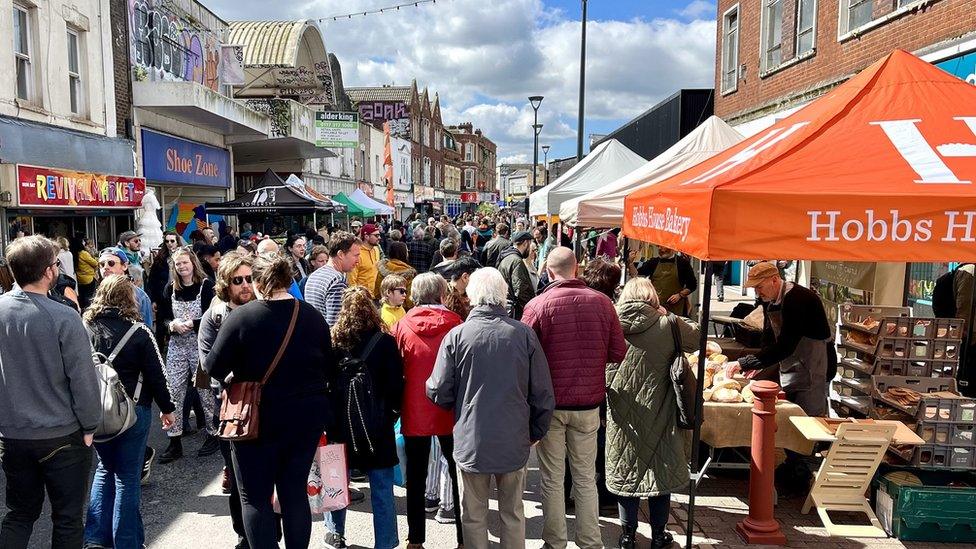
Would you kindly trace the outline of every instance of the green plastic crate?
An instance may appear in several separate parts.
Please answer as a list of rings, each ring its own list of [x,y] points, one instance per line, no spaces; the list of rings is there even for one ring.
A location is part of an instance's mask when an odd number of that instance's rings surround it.
[[[889,534],[903,541],[951,542],[963,542],[976,543],[976,474],[969,472],[953,472],[883,467],[877,474],[873,482],[875,490],[875,513]],[[886,473],[895,470],[907,470],[919,477],[924,486],[905,485],[883,478]],[[948,487],[949,482],[965,482],[974,488]]]

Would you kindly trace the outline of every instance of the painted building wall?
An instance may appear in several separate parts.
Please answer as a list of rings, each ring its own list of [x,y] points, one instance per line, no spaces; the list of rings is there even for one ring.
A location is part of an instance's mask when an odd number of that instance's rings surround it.
[[[5,38],[0,43],[0,114],[111,137],[117,136],[109,0],[50,1],[33,3],[22,3],[3,0],[0,4],[0,28]],[[14,48],[14,6],[24,8],[28,14],[27,29],[30,58],[29,99],[17,99],[17,77]],[[68,30],[73,31],[78,37],[80,88],[80,113],[72,113],[69,88]]]
[[[129,0],[131,59],[134,81],[194,81],[217,92],[219,85],[220,46],[228,25],[201,4],[190,0]]]

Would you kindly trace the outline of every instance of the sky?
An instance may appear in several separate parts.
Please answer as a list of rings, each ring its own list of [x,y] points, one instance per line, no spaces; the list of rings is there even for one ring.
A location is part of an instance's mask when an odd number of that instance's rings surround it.
[[[345,86],[409,85],[415,77],[419,86],[440,94],[444,124],[471,122],[498,145],[499,162],[531,162],[533,111],[526,98],[531,95],[545,96],[538,115],[543,127],[539,143],[553,146],[548,159],[575,156],[578,108],[581,4],[579,0],[438,0],[434,3],[371,16],[331,21],[331,16],[401,4],[402,0],[203,0],[206,5],[225,20],[294,19],[326,19],[321,25],[327,49],[339,57]],[[584,151],[588,151],[590,134],[607,134],[681,88],[713,87],[714,73],[716,7],[712,0],[589,0],[588,7]]]

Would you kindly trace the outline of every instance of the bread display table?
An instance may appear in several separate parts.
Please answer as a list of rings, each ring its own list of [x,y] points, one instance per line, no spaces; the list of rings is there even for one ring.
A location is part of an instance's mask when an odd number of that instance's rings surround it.
[[[743,402],[732,404],[712,402],[705,402],[704,407],[701,440],[712,448],[748,447],[751,445],[752,429],[752,404]],[[798,405],[784,400],[778,400],[776,406],[776,418],[777,428],[775,446],[803,454],[811,454],[815,443],[805,437],[789,419],[797,417],[807,418],[806,414]]]

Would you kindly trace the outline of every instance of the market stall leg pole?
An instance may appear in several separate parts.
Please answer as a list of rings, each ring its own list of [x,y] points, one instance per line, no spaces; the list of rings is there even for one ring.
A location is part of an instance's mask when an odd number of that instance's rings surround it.
[[[697,484],[703,476],[703,471],[699,471],[699,449],[701,438],[701,427],[703,412],[703,383],[698,382],[697,386],[692,443],[691,470],[696,472],[691,474],[689,486],[688,522],[686,528],[686,549],[692,549],[694,522],[694,514]],[[705,262],[705,282],[702,292],[703,306],[701,310],[701,320],[699,350],[699,360],[697,366],[697,380],[705,380],[705,361],[708,333],[713,269],[711,262]]]
[[[629,264],[629,240],[627,237],[623,237],[623,251],[624,267],[622,275],[622,280],[624,284],[629,280],[628,272]]]
[[[780,389],[779,385],[771,381],[755,381],[751,386],[755,399],[753,409],[750,470],[749,511],[748,517],[736,525],[736,531],[748,544],[785,545],[787,540],[774,516],[774,482],[775,460],[776,402]]]

